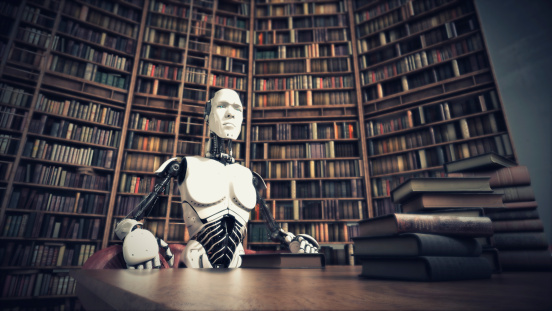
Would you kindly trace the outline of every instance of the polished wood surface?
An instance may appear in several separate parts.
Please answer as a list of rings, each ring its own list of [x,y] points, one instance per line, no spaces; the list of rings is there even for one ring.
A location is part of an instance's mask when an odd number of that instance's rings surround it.
[[[373,280],[359,277],[360,266],[329,266],[324,269],[171,269],[147,271],[133,270],[78,270],[71,273],[77,280],[77,294],[87,310],[100,309],[158,310],[162,309],[185,310],[208,310],[251,309],[255,310],[294,309],[331,310],[345,309],[350,310],[469,310],[552,310],[552,272],[511,272],[493,275],[492,279],[432,283]]]

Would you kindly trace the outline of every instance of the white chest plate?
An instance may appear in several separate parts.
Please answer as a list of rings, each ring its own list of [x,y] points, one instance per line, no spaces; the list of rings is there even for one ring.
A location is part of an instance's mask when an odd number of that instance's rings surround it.
[[[203,222],[211,222],[229,214],[233,215],[243,226],[248,220],[250,211],[256,206],[256,193],[252,181],[252,174],[250,170],[238,164],[225,165],[217,161],[202,157],[186,157],[187,167],[185,180],[179,187],[182,200],[184,218],[191,237],[201,229]]]

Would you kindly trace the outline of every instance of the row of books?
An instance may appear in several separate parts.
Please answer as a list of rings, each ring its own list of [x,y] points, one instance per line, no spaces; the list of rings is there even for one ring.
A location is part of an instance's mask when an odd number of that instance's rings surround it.
[[[405,23],[397,27],[385,30],[384,35],[380,35],[378,31],[384,28],[383,24],[386,16],[381,17],[373,23],[362,25],[361,29],[357,29],[357,33],[361,34],[360,30],[364,31],[364,38],[358,39],[357,44],[359,55],[367,52],[376,47],[386,45],[388,41],[392,42],[401,38],[415,34],[437,27],[442,27],[452,29],[454,24],[451,20],[456,18],[462,16],[472,13],[474,9],[470,2],[462,2],[450,8],[445,9],[434,15],[419,19],[415,19],[411,22]],[[395,12],[393,19],[398,22],[397,18],[402,18]],[[451,32],[450,37],[454,37]],[[372,33],[372,37],[367,35]]]
[[[79,22],[69,18],[62,18],[58,29],[61,33],[69,35],[75,38],[80,38],[90,42],[92,42],[105,47],[114,49],[131,55],[134,53],[136,46],[136,40],[131,38],[99,30],[98,29],[88,25],[84,25]]]
[[[230,57],[223,57],[225,58],[215,56],[212,58],[211,67],[213,69],[222,70],[235,73],[239,73],[246,74],[247,72],[247,63]]]
[[[244,29],[244,30],[249,28],[249,24],[245,18],[241,18],[237,16],[227,16],[215,15],[214,20],[215,24],[219,25],[232,27]],[[241,14],[248,15],[250,11],[246,11],[241,13]],[[218,13],[220,14],[223,10],[221,9]]]
[[[177,35],[175,32],[171,32],[167,33],[155,28],[151,28],[147,26],[144,32],[144,42],[157,44],[168,45],[172,47],[185,48],[187,40],[186,36],[181,35]],[[197,45],[195,49],[202,48]]]
[[[45,49],[50,47],[50,45],[52,42],[52,35],[48,31],[40,29],[33,27],[28,26],[24,28],[20,27],[18,30],[18,33],[17,37],[21,40],[28,43]]]
[[[141,14],[139,10],[135,8],[131,5],[127,5],[127,3],[136,5],[142,2],[134,3],[131,1],[126,1],[122,3],[113,3],[109,1],[99,1],[97,2],[87,2],[92,6],[109,12],[118,16],[138,22],[140,20]]]
[[[227,88],[239,90],[245,90],[247,86],[247,79],[243,77],[236,77],[225,75],[216,74],[210,73],[207,83],[209,85],[218,87],[223,88]]]
[[[30,107],[33,95],[29,93],[24,89],[5,83],[0,83],[0,103],[2,104],[20,107],[26,107],[24,108]]]
[[[273,181],[267,182],[266,199],[291,198],[344,198],[357,197],[362,193],[362,188],[363,184],[361,179],[352,179],[350,180],[332,181],[334,180],[299,181],[291,180],[290,182],[286,181]]]
[[[362,201],[357,201],[337,200],[327,199],[314,201],[306,200],[280,201],[273,200],[269,207],[274,218],[281,221],[302,220],[341,220],[364,219],[365,211],[365,207]],[[251,219],[256,220],[265,219],[257,206],[251,214]]]
[[[356,177],[363,176],[362,160],[335,160],[330,161],[326,160],[317,160],[303,161],[293,160],[295,161],[277,162],[270,161],[260,162],[252,162],[251,167],[252,170],[258,173],[266,179],[277,178],[313,178]]]
[[[445,163],[475,156],[491,152],[494,152],[504,156],[509,156],[514,154],[507,134],[503,134],[487,138],[482,138],[477,140],[473,140],[463,143],[451,144],[424,149],[409,151],[403,154],[393,154],[388,156],[371,159],[369,163],[371,172],[373,176],[380,175],[406,172],[420,169],[424,169],[441,166]]]
[[[323,243],[332,242],[349,242],[354,237],[358,236],[358,225],[353,223],[350,224],[346,223],[312,223],[308,224],[284,222],[279,224],[284,231],[293,232],[299,232],[310,235],[318,241]],[[248,242],[271,242],[269,238],[267,226],[263,223],[251,223],[248,232]]]
[[[345,56],[352,55],[352,48],[350,42],[341,44],[335,43],[313,43],[311,44],[287,46],[283,45],[273,48],[271,47],[255,48],[254,53],[255,59],[274,59],[297,58],[305,58],[328,57]]]
[[[64,217],[42,213],[31,213],[29,214],[19,214],[7,215],[2,236],[6,237],[43,238],[66,239],[98,239],[100,226],[100,218],[82,218]]]
[[[107,191],[111,189],[112,176],[108,174],[106,175],[94,175],[87,173],[83,173],[62,167],[53,165],[49,166],[41,163],[30,163],[27,165],[20,165],[16,171],[14,181],[18,182],[29,183],[53,186],[75,188],[90,190],[100,190]]]
[[[168,30],[183,33],[187,33],[188,29],[188,20],[180,18],[175,18],[171,16],[154,14],[150,12],[148,15],[146,20],[146,24],[150,27],[154,27],[161,28],[164,30]],[[187,8],[181,8],[186,11],[181,12],[185,14],[189,14]],[[188,18],[188,16],[185,17]]]
[[[23,188],[15,188],[12,192],[8,208],[15,209],[19,209],[43,211],[68,213],[91,214],[103,214],[105,209],[105,205],[107,201],[106,195],[102,195],[85,193],[78,193],[74,194],[63,192],[48,192],[39,189]]]
[[[41,115],[39,119],[31,119],[29,126],[29,132],[41,135],[48,135],[50,136],[99,145],[113,147],[119,147],[121,131],[117,130],[103,129],[96,126],[93,127],[82,125],[64,120],[55,119],[47,115]]]
[[[143,61],[140,61],[138,70],[138,74],[146,76],[167,79],[178,81],[182,79],[182,67],[177,67]]]
[[[297,75],[293,76],[289,76],[281,78],[280,77],[272,78],[254,78],[254,87],[256,91],[274,91],[297,90],[322,89],[335,88],[352,87],[354,81],[351,76],[347,75],[343,76],[322,77],[318,77],[310,75]],[[300,105],[298,102],[295,106]],[[343,92],[345,95],[347,92]]]
[[[390,133],[437,122],[464,117],[469,117],[470,115],[493,110],[498,109],[498,101],[495,90],[482,93],[478,95],[465,97],[457,100],[417,107],[416,109],[403,110],[384,117],[376,121],[369,120],[366,124],[366,132],[369,137]],[[498,128],[498,123],[489,116],[489,126],[493,129]]]
[[[225,27],[218,25],[215,28],[214,38],[239,43],[248,44],[249,42],[249,30],[245,30],[235,29]]]
[[[252,150],[251,155],[252,159],[296,159],[329,158],[352,157],[358,157],[358,147],[356,142],[351,143],[347,142],[341,142],[327,141],[329,142],[311,143],[292,143],[285,145],[275,145],[267,143],[254,143],[252,146]]]
[[[91,23],[91,24],[102,27],[123,35],[127,37],[136,38],[140,27],[135,23],[131,23],[124,20],[107,15],[96,10],[92,7],[75,3],[70,3],[63,7],[63,13],[67,15],[85,22]],[[138,20],[138,14],[134,17]]]
[[[361,72],[361,84],[366,85],[390,78],[435,64],[444,62],[452,58],[453,71],[459,71],[458,63],[453,59],[455,58],[477,50],[481,50],[483,46],[480,35],[477,34],[462,41],[456,42],[452,44],[422,51],[414,54],[410,54],[393,62],[389,63],[384,66],[377,67],[373,69]],[[364,54],[360,59],[359,63],[362,69],[372,67],[366,61]]]
[[[169,49],[165,47],[157,46],[149,44],[144,44],[141,50],[141,58],[144,59],[161,60],[181,64],[184,56],[184,54],[180,51],[176,51]],[[205,65],[206,63],[202,64]]]
[[[128,89],[128,85],[129,81],[128,76],[123,76],[118,73],[105,72],[98,70],[98,66],[95,64],[82,62],[65,57],[64,56],[52,55],[49,60],[48,68],[53,71],[73,76],[106,85],[123,89]]]
[[[0,154],[12,155],[16,155],[19,145],[19,141],[22,139],[18,136],[17,136],[9,134],[0,134]]]
[[[129,131],[127,142],[127,149],[147,151],[164,152],[168,153],[172,153],[174,144],[174,138],[168,138],[152,136],[148,134],[138,134],[133,131]]]
[[[297,15],[320,14],[330,14],[346,12],[346,6],[344,1],[340,1],[336,3],[271,3],[264,5],[259,5],[256,9],[256,16],[260,17],[269,16],[282,16]]]
[[[468,119],[463,118],[458,120],[458,122],[448,123],[437,126],[424,127],[416,131],[407,132],[403,135],[389,136],[384,136],[378,139],[371,139],[368,143],[368,152],[370,156],[391,153],[401,151],[448,142],[452,142],[459,140],[473,138],[484,137],[490,134],[498,134],[504,131],[503,127],[499,128],[494,114],[488,114],[486,115],[473,117]]]
[[[148,194],[153,191],[154,187],[157,182],[157,178],[154,176],[139,176],[132,174],[122,173],[120,182],[119,187],[119,192],[127,193],[144,194]],[[167,194],[170,192],[169,188],[168,186],[164,193]]]
[[[30,297],[58,295],[74,295],[76,283],[74,279],[69,276],[69,271],[64,269],[60,270],[56,269],[53,273],[40,273],[36,270],[30,271],[24,271],[21,273],[15,273],[7,274],[1,281],[3,285],[2,297]]]
[[[173,133],[175,128],[175,121],[154,117],[156,116],[149,116],[139,112],[132,112],[130,118],[129,128],[132,129],[157,132]]]
[[[85,103],[75,100],[60,100],[52,98],[42,93],[39,93],[35,108],[36,110],[59,115],[107,125],[115,126],[119,127],[122,126],[124,114],[122,110],[105,105],[91,102]]]
[[[125,156],[123,167],[124,171],[132,171],[153,172],[162,165],[161,164],[168,160],[169,156],[161,156],[142,153],[131,153],[127,152]]]
[[[407,0],[388,0],[376,5],[368,7],[354,13],[355,19],[355,23],[359,24],[363,22],[374,18],[379,15],[381,15],[397,8],[407,3]],[[357,9],[361,8],[365,3],[358,1],[354,1],[354,8]]]
[[[161,81],[157,79],[152,80],[144,78],[138,78],[136,85],[136,92],[141,93],[148,94],[165,96],[170,97],[177,97],[179,88],[174,83],[174,81],[167,80],[165,81]]]
[[[358,138],[358,126],[356,122],[332,122],[330,123],[314,122],[313,123],[303,124],[288,124],[282,123],[267,125],[253,125],[251,128],[251,137],[253,141],[272,140],[298,140],[329,139],[343,139]]]
[[[243,59],[247,58],[248,52],[249,51],[245,48],[226,45],[222,45],[218,42],[214,42],[213,45],[212,53],[214,54]]]
[[[41,243],[33,242],[28,244],[13,242],[7,242],[0,250],[0,260],[2,266],[21,267],[58,267],[76,265],[81,266],[86,260],[86,259],[94,253],[96,245],[92,244],[72,244],[47,242]]]
[[[107,150],[89,147],[84,147],[80,148],[68,145],[59,144],[39,139],[32,140],[32,139],[26,142],[22,156],[37,159],[47,160],[66,163],[107,168],[112,168],[113,162],[114,150]]]
[[[88,44],[63,37],[55,36],[52,50],[67,54],[92,62],[120,70],[130,72],[132,69],[132,63],[131,58],[99,50]]]
[[[273,19],[255,19],[255,28],[257,31],[276,30],[297,29],[302,28],[325,27],[344,27],[348,26],[347,16],[343,14],[335,14],[337,15],[317,16],[313,18],[301,16],[288,16],[287,19],[283,18]]]

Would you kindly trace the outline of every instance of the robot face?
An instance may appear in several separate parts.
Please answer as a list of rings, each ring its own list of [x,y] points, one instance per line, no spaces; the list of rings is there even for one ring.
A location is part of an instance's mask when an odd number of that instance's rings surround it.
[[[239,135],[241,131],[241,126],[243,119],[243,107],[239,96],[235,91],[227,89],[222,89],[217,92],[211,102],[211,110],[208,117],[209,125],[209,129],[221,138],[230,139],[236,139]]]

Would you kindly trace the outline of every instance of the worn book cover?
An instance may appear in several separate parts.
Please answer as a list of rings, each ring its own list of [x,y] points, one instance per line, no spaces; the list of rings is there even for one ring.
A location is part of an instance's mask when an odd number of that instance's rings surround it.
[[[454,280],[485,279],[490,278],[492,274],[492,267],[487,259],[480,257],[450,257],[428,256],[420,256],[418,257],[380,257],[382,258],[369,257],[361,258],[362,262],[362,270],[360,276],[370,278],[399,280],[416,281],[449,281]]]
[[[417,195],[424,193],[490,193],[493,191],[490,186],[489,181],[489,177],[453,177],[441,178],[422,177],[418,178],[412,178],[401,184],[391,192],[392,199],[394,203],[401,203]]]
[[[395,213],[359,221],[359,236],[381,236],[405,233],[426,233],[470,237],[488,237],[493,235],[492,221],[487,217],[442,216],[436,215],[412,214],[401,214]]]
[[[442,235],[419,233],[406,233],[398,235],[379,237],[357,237],[353,238],[355,249],[355,256],[462,256],[473,257],[481,255],[482,248],[478,241],[474,238],[464,237],[453,237]]]

